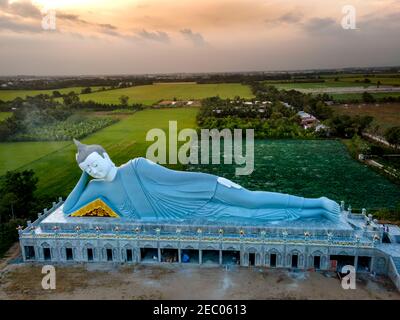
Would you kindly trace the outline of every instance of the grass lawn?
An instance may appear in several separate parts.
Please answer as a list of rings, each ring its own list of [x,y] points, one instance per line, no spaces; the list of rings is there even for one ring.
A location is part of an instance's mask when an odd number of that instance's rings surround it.
[[[51,153],[64,147],[70,143],[68,142],[18,142],[6,143],[2,142],[4,143],[0,143],[0,175],[2,175],[7,171],[15,170],[29,163],[33,163],[36,161]]]
[[[299,82],[297,83],[289,81],[265,81],[265,83],[270,84],[275,86],[279,89],[284,89],[288,90],[293,89],[321,89],[330,88],[353,87],[365,87],[376,86],[379,80],[381,85],[396,86],[400,86],[400,79],[399,75],[378,75],[365,77],[360,75],[343,74],[341,75],[337,75],[338,81],[333,80],[337,77],[332,75],[326,76],[321,76],[322,80],[325,80],[325,82]],[[371,82],[368,84],[364,83],[365,78],[368,78]]]
[[[117,123],[99,131],[82,140],[82,142],[91,144],[92,143],[101,144],[108,152],[116,165],[122,164],[129,160],[139,156],[145,156],[147,148],[153,142],[146,142],[145,139],[147,131],[153,128],[160,128],[168,132],[168,120],[177,120],[179,128],[192,128],[196,127],[196,123],[195,118],[198,110],[194,108],[179,109],[145,110],[126,117],[122,119]],[[81,174],[81,172],[75,160],[76,146],[67,142],[67,146],[59,151],[50,154],[37,161],[26,164],[23,168],[33,169],[39,178],[38,189],[38,195],[50,195],[55,198],[59,196],[66,197],[77,182]],[[16,154],[4,147],[3,151],[11,163],[14,157],[21,155],[18,149],[13,151],[17,153]]]
[[[0,122],[10,117],[12,114],[11,112],[0,112]]]
[[[236,95],[244,98],[252,98],[253,96],[249,87],[248,86],[236,83],[208,84],[182,83],[157,83],[152,85],[146,85],[107,91],[83,95],[80,96],[82,101],[91,100],[102,103],[119,103],[119,97],[125,95],[129,97],[129,103],[141,103],[145,105],[152,105],[161,100],[171,100],[175,98],[179,100],[200,99],[218,95],[222,98],[234,98]]]
[[[400,84],[400,75],[398,74],[379,74],[369,75],[363,76],[365,75],[345,74],[340,74],[336,75],[323,75],[320,77],[328,81],[334,81],[334,78],[338,77],[338,82],[354,82],[358,80],[358,81],[362,82],[366,78],[367,78],[371,81],[370,85],[376,85],[378,81],[380,81],[382,85],[386,85],[399,86]]]
[[[189,170],[207,172],[230,179],[251,190],[259,190],[279,192],[308,197],[317,197],[326,196],[339,202],[343,200],[354,208],[362,208],[373,209],[381,207],[395,207],[400,201],[400,187],[366,166],[352,159],[347,151],[346,147],[339,141],[335,140],[260,140],[255,142],[255,170],[250,176],[235,176],[235,165],[204,165],[190,166]]]
[[[342,114],[346,114],[351,116],[360,115],[368,115],[374,117],[374,121],[371,127],[379,125],[379,133],[382,134],[389,128],[395,126],[400,126],[400,103],[387,103],[383,104],[366,104],[365,105],[359,104],[353,104],[346,106],[335,106],[334,109],[336,113]]]
[[[312,82],[296,83],[272,82],[266,81],[265,83],[272,85],[273,85],[279,89],[291,90],[292,89],[321,89],[330,88],[353,87],[359,87],[365,85],[359,83],[343,81],[337,82],[327,80],[329,81],[321,82]]]
[[[28,96],[35,96],[41,94],[45,94],[52,95],[53,91],[58,91],[62,94],[65,94],[70,92],[73,91],[80,94],[82,89],[86,88],[84,87],[68,87],[70,88],[66,88],[47,90],[0,90],[0,100],[5,101],[9,101],[13,100],[18,97],[25,99]],[[97,90],[101,88],[102,87],[92,87],[92,90]]]

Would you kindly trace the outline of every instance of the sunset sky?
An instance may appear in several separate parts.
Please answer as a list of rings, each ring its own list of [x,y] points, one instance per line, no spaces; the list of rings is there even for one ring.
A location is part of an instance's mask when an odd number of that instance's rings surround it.
[[[150,73],[288,70],[297,69],[379,66],[400,65],[400,1],[394,0],[169,0],[0,0],[0,75],[26,74],[31,75],[131,74]],[[343,5],[352,5],[356,8],[357,30],[344,30],[340,23],[343,16],[342,9]],[[56,13],[56,30],[43,30],[42,25],[43,9],[53,9]]]

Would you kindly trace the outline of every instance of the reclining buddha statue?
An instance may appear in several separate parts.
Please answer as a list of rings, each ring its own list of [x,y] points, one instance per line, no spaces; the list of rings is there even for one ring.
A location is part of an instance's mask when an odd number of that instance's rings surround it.
[[[241,222],[253,224],[270,223],[308,218],[326,218],[333,221],[338,221],[340,216],[340,206],[335,202],[325,197],[317,198],[305,198],[281,193],[258,191],[250,191],[227,179],[206,173],[179,171],[171,170],[144,158],[135,158],[117,168],[101,145],[86,145],[74,140],[78,150],[76,157],[77,163],[83,172],[77,184],[66,200],[63,209],[64,214],[72,216],[93,202],[101,200],[117,217],[145,221],[159,221],[178,222],[187,221],[226,222],[230,223]],[[89,176],[93,177],[88,183]]]

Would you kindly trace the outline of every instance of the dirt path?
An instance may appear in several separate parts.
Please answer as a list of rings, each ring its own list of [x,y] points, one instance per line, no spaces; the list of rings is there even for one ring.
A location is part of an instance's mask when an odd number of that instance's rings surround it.
[[[0,273],[9,263],[11,261],[17,258],[20,254],[20,246],[18,242],[12,245],[9,250],[5,253],[4,257],[0,259]]]
[[[162,266],[149,265],[127,266],[93,265],[84,265],[65,267],[56,267],[57,277],[56,290],[43,290],[41,286],[42,275],[40,266],[35,266],[20,264],[15,264],[7,266],[0,279],[0,299],[204,299],[208,300],[217,299],[390,299],[400,299],[400,295],[388,279],[374,279],[365,276],[357,281],[357,290],[342,290],[339,280],[333,275],[310,272],[299,272],[293,273],[282,270],[269,270],[256,268],[250,269],[236,267],[230,270],[217,267],[209,267],[168,265]]]

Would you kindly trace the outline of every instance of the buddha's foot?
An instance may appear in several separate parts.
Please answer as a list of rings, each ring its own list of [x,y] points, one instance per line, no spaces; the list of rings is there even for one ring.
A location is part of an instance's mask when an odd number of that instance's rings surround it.
[[[340,214],[340,208],[339,204],[334,201],[329,199],[325,197],[321,197],[320,199],[322,203],[322,207],[326,210],[331,212],[334,213]]]
[[[320,198],[320,199],[322,202],[322,206],[325,211],[325,214],[324,214],[328,219],[332,220],[337,221],[340,219],[340,215],[341,211],[339,204],[334,201],[329,199],[325,197]]]

